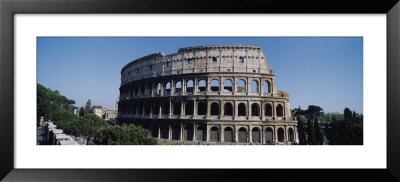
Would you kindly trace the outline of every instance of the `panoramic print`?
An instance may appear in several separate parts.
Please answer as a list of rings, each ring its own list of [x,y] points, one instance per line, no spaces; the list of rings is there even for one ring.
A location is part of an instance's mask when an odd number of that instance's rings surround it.
[[[37,37],[37,145],[258,145],[363,145],[363,37],[358,37]]]

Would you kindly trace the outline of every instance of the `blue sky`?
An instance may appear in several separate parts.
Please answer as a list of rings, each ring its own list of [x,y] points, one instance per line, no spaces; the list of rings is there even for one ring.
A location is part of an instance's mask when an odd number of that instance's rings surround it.
[[[120,77],[120,71],[126,64],[133,60],[155,52],[162,52],[166,54],[176,53],[179,48],[198,45],[217,45],[226,44],[235,45],[239,44],[259,46],[263,49],[270,67],[274,70],[277,88],[290,94],[291,109],[299,107],[304,109],[311,105],[321,106],[325,112],[343,112],[344,108],[348,107],[358,113],[363,113],[363,37],[38,37],[37,42],[37,82],[53,90],[59,90],[61,94],[76,101],[76,107],[83,106],[89,98],[93,104],[101,105],[106,108],[114,108],[119,95]]]

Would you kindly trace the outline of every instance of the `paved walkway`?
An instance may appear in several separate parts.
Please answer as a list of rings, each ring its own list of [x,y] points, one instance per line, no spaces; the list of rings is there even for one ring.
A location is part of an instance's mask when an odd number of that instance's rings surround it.
[[[45,131],[41,127],[37,127],[37,145],[47,145],[47,135]]]

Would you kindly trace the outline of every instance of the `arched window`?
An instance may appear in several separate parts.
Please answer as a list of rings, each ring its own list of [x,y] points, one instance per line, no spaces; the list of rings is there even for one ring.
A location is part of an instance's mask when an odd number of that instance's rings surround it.
[[[241,127],[239,130],[238,136],[239,140],[238,142],[242,143],[246,143],[248,141],[247,138],[248,138],[247,135],[247,130],[245,128]]]
[[[219,89],[220,85],[219,80],[213,79],[211,82],[211,91],[215,91],[213,92],[219,91]]]
[[[224,91],[228,91],[232,92],[233,91],[232,86],[232,81],[228,79],[224,81]]]
[[[180,91],[181,93],[182,87],[182,83],[183,82],[179,81],[175,84],[175,92],[179,93]]]
[[[270,85],[268,81],[264,81],[263,88],[263,92],[266,93],[270,93],[271,92],[270,89]]]
[[[252,116],[260,116],[259,109],[259,105],[257,103],[253,103],[251,106],[251,110]]]
[[[198,102],[198,110],[197,115],[206,115],[207,113],[207,106],[205,102]]]
[[[281,104],[279,104],[276,109],[277,115],[278,117],[282,117],[283,115],[283,108]]]
[[[279,128],[278,131],[278,142],[284,142],[284,138],[285,140],[284,135],[284,129],[283,128]]]
[[[219,104],[215,102],[214,101],[211,105],[211,115],[219,115],[220,111],[219,113],[220,107],[219,109]]]
[[[184,140],[191,141],[193,140],[193,125],[186,125],[184,128]]]
[[[289,136],[289,141],[292,142],[294,141],[294,132],[292,128],[289,128],[289,134],[288,132]]]
[[[266,137],[266,142],[269,143],[273,142],[273,130],[271,128],[267,128],[266,130],[265,139]]]
[[[251,92],[254,93],[258,93],[259,92],[258,83],[257,81],[253,80],[251,82]]]
[[[186,88],[186,92],[193,92],[194,88],[193,90],[193,80],[188,80],[187,83]]]
[[[160,112],[159,113],[160,109],[160,104],[158,103],[153,103],[153,110],[152,108],[153,114],[158,115]]]
[[[226,127],[224,130],[224,142],[233,142],[233,129],[230,127]]]
[[[137,85],[136,87],[134,87],[135,96],[138,96],[139,94]]]
[[[261,139],[260,138],[261,136],[260,129],[256,127],[252,129],[252,142],[255,143],[261,143]]]
[[[237,85],[237,92],[246,92],[246,82],[243,80],[238,80]]]
[[[206,141],[207,137],[207,131],[205,126],[203,125],[201,125],[197,127],[196,130],[196,141]]]
[[[244,103],[240,103],[238,106],[238,116],[246,116],[246,105]]]
[[[272,116],[272,108],[271,104],[267,103],[266,105],[265,103],[265,116]]]
[[[233,107],[231,103],[225,103],[224,108],[224,115],[227,116],[232,116],[233,114]]]
[[[206,81],[204,80],[200,80],[198,83],[198,88],[200,92],[202,91],[206,91]]]
[[[146,94],[150,95],[152,91],[152,84],[148,84],[146,87]]]
[[[169,127],[168,125],[164,125],[160,127],[160,138],[165,139],[169,139]]]
[[[146,104],[145,102],[145,113],[146,115],[150,115],[151,111],[151,103],[147,102]]]
[[[210,141],[213,142],[219,142],[220,138],[219,140],[219,134],[220,136],[219,130],[218,128],[214,126],[214,128],[213,126],[210,130]]]
[[[164,110],[163,114],[168,115],[169,115],[170,111],[170,104],[171,103],[167,102],[165,104],[164,102],[163,108],[163,112]]]
[[[143,113],[143,103],[139,103],[138,112],[139,115],[142,115]]]
[[[167,82],[165,85],[165,93],[168,94],[169,94],[171,90],[171,86],[170,82]]]
[[[133,103],[132,106],[132,114],[136,114],[137,113],[136,110],[136,103]]]
[[[185,115],[193,115],[194,105],[193,101],[188,101],[187,103],[186,101],[185,108]]]
[[[161,95],[161,91],[162,87],[161,83],[158,83],[156,89],[156,93],[159,95]]]
[[[141,85],[140,89],[140,93],[141,95],[145,95],[145,85]]]
[[[173,111],[174,115],[180,115],[181,113],[181,103],[179,102],[177,103],[175,103],[174,106]]]
[[[154,125],[156,126],[152,126],[150,133],[152,137],[158,138],[158,133],[159,129],[158,126]]]
[[[180,140],[180,125],[176,124],[177,125],[173,125],[172,128],[172,140]]]

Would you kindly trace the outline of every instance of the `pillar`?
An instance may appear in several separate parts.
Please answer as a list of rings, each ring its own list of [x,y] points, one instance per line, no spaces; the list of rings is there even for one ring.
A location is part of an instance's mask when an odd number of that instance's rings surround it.
[[[220,125],[220,142],[225,142],[224,137],[224,132],[223,125]]]
[[[275,143],[279,142],[278,141],[278,133],[277,135],[278,131],[278,128],[275,124],[274,129],[274,134],[273,132]]]
[[[193,134],[192,141],[196,141],[195,136],[196,138],[196,125],[197,124],[193,123]]]

